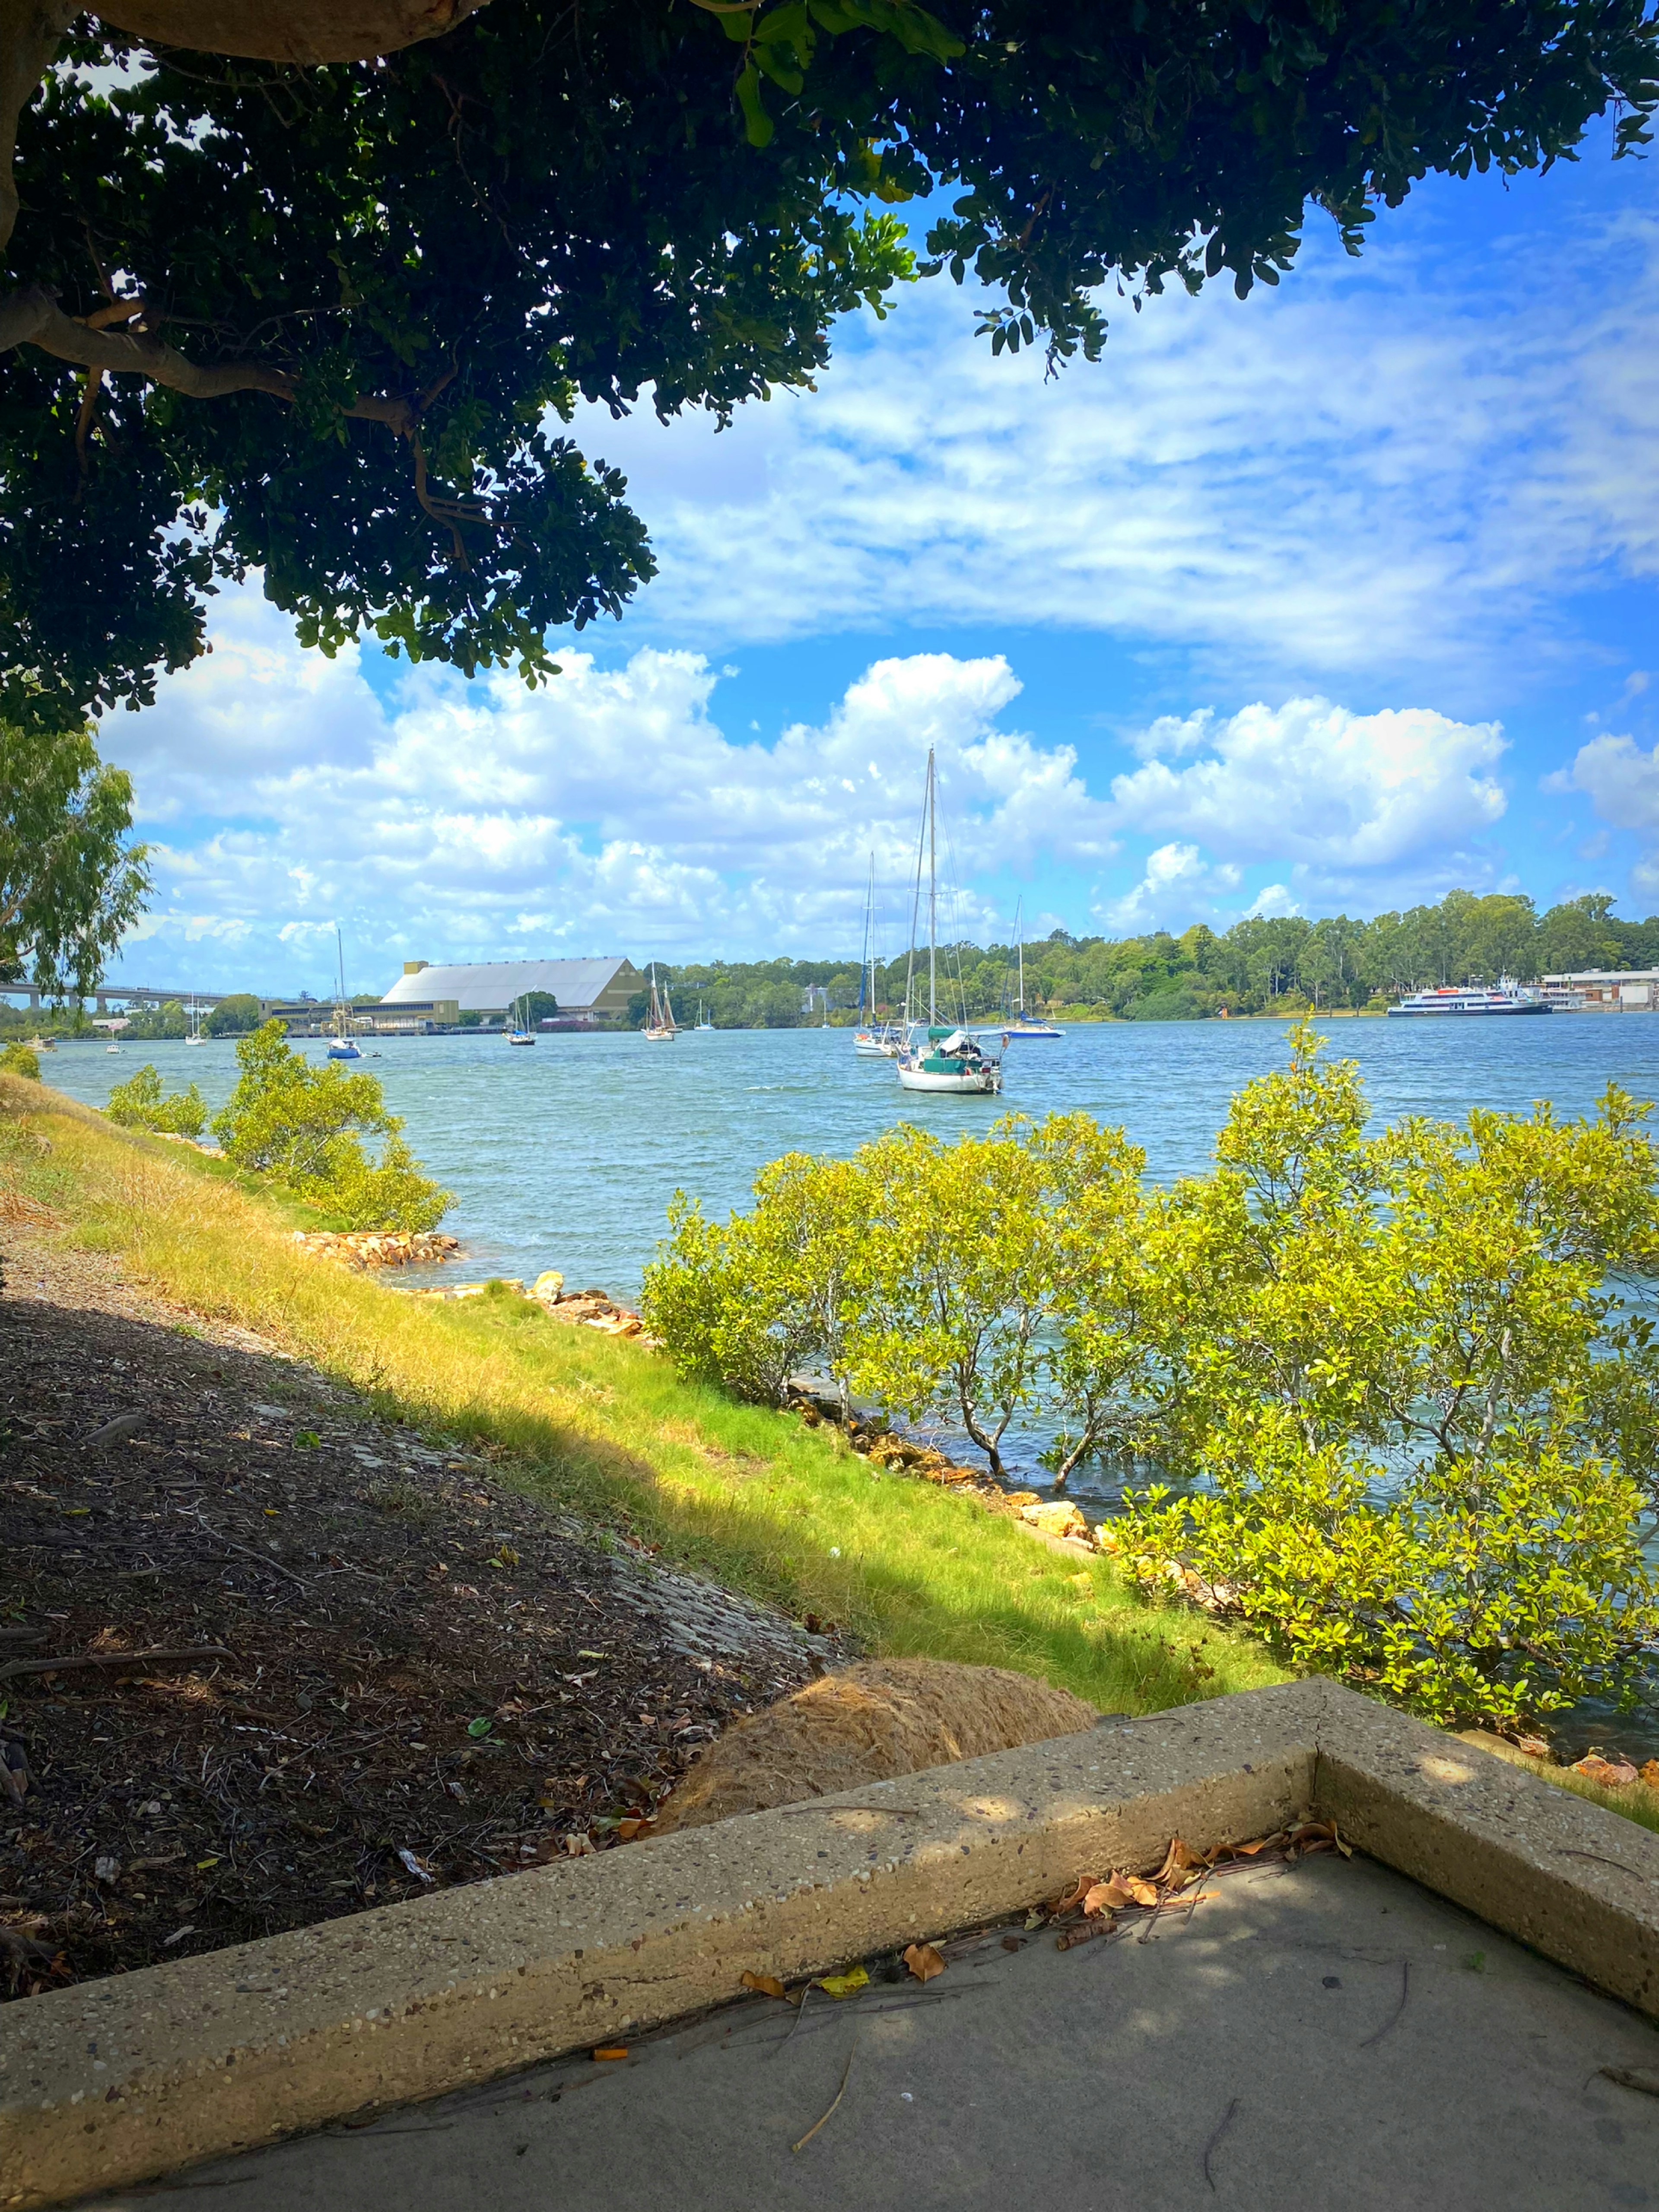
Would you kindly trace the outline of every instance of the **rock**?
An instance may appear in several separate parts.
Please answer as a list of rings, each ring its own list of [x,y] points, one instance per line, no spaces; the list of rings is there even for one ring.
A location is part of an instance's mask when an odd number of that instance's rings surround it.
[[[1029,1491],[1013,1491],[1002,1493],[1002,1501],[1005,1505],[1020,1512],[1027,1506],[1043,1503],[1039,1493]]]
[[[824,1676],[788,1698],[729,1729],[660,1808],[653,1832],[659,1834],[838,1792],[866,1784],[1090,1729],[1096,1719],[1095,1710],[1070,1693],[1005,1669],[921,1659],[861,1662]]]
[[[1061,1538],[1071,1538],[1090,1540],[1091,1534],[1089,1524],[1080,1509],[1071,1500],[1054,1500],[1025,1504],[1019,1509],[1021,1519],[1043,1534]]]
[[[1571,1770],[1604,1788],[1624,1788],[1634,1784],[1638,1778],[1636,1767],[1626,1761],[1612,1761],[1591,1753],[1575,1763]]]
[[[529,1293],[532,1297],[539,1300],[556,1301],[563,1290],[564,1279],[561,1272],[548,1270],[540,1274],[532,1284]]]

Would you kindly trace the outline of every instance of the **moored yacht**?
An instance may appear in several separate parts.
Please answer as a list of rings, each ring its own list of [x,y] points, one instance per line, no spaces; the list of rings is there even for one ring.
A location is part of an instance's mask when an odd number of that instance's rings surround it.
[[[937,1009],[937,805],[935,755],[929,750],[922,829],[918,846],[915,908],[920,908],[923,857],[926,853],[928,875],[928,1019],[921,1039],[908,1019],[916,948],[914,920],[906,994],[907,1042],[896,1058],[899,1085],[911,1091],[964,1095],[997,1095],[1001,1091],[1002,1066],[965,1027],[939,1024]]]

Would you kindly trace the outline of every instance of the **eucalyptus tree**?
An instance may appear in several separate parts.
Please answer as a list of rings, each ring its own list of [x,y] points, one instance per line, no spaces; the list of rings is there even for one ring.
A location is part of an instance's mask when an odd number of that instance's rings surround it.
[[[1592,118],[1616,106],[1620,150],[1640,145],[1656,97],[1649,0],[1223,0],[1205,7],[967,0],[593,0],[579,10],[543,0],[116,0],[94,15],[52,0],[0,0],[0,245],[10,235],[0,311],[0,708],[36,729],[150,697],[157,675],[198,654],[211,592],[257,569],[304,641],[328,652],[368,634],[410,657],[549,676],[548,630],[618,611],[653,568],[622,477],[568,434],[577,408],[732,410],[818,374],[836,319],[863,303],[878,310],[922,267],[980,283],[991,349],[1097,356],[1113,289],[1133,301],[1229,274],[1241,294],[1291,267],[1310,206],[1328,213],[1349,249],[1427,173],[1542,167],[1571,153]],[[919,262],[894,207],[948,186]]]
[[[145,847],[131,842],[132,792],[129,775],[100,762],[90,734],[82,728],[28,735],[0,721],[0,983],[27,982],[56,997],[88,994],[99,981],[106,961],[137,917],[150,885]]]

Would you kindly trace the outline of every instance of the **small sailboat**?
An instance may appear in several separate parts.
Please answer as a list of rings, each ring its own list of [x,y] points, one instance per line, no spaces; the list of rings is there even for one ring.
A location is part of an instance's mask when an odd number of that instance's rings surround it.
[[[337,924],[337,984],[333,1024],[333,1033],[325,1054],[328,1060],[355,1061],[363,1055],[351,1036],[351,1016],[344,988],[343,942],[339,928]]]
[[[706,1017],[702,1002],[700,998],[698,1004],[698,1018],[695,1026],[695,1033],[713,1032],[715,1025]]]
[[[527,1002],[516,999],[512,1006],[513,1024],[505,1030],[506,1042],[512,1046],[534,1046],[537,1042],[536,1035],[528,1024]]]
[[[659,991],[652,962],[649,972],[649,1003],[647,1023],[642,1034],[647,1042],[672,1042],[678,1034],[668,988],[665,981]]]
[[[859,1018],[854,1040],[855,1054],[860,1057],[896,1059],[903,1042],[903,1030],[896,1025],[876,1020],[877,994],[877,961],[873,941],[874,856],[872,853],[860,973]]]
[[[915,899],[913,904],[912,939],[906,996],[908,1040],[896,1063],[900,1085],[908,1091],[943,1094],[995,1096],[1001,1091],[1002,1070],[1000,1060],[987,1053],[976,1037],[964,1027],[939,1022],[937,1006],[937,806],[935,755],[929,750],[922,829],[918,847]],[[928,880],[928,1017],[924,1036],[917,1036],[918,1024],[909,1023],[915,955],[916,916],[921,905],[923,854],[927,856]]]
[[[188,1029],[185,1042],[188,1046],[204,1046],[208,1040],[202,1029],[202,1015],[198,1000],[192,995],[186,1011]]]
[[[1016,931],[1018,960],[1018,1007],[1004,1028],[1005,1042],[1021,1037],[1033,1039],[1058,1039],[1064,1034],[1059,1028],[1027,1014],[1024,975],[1023,898],[1017,903]]]

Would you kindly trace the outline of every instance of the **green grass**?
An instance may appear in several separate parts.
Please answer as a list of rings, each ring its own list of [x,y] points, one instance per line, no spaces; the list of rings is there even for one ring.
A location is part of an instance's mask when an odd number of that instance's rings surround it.
[[[52,1208],[70,1240],[118,1255],[127,1273],[189,1310],[251,1327],[373,1398],[379,1412],[485,1450],[502,1480],[601,1526],[620,1526],[732,1589],[845,1626],[866,1650],[1010,1666],[1072,1689],[1103,1711],[1144,1711],[1286,1679],[1260,1644],[1184,1610],[1152,1603],[1123,1581],[1109,1562],[1053,1553],[975,1502],[870,1466],[836,1432],[679,1379],[665,1359],[629,1342],[553,1322],[538,1306],[507,1295],[453,1304],[412,1300],[375,1280],[297,1254],[290,1233],[306,1211],[189,1149],[115,1129],[89,1110],[33,1083],[0,1078],[0,1181]]]

